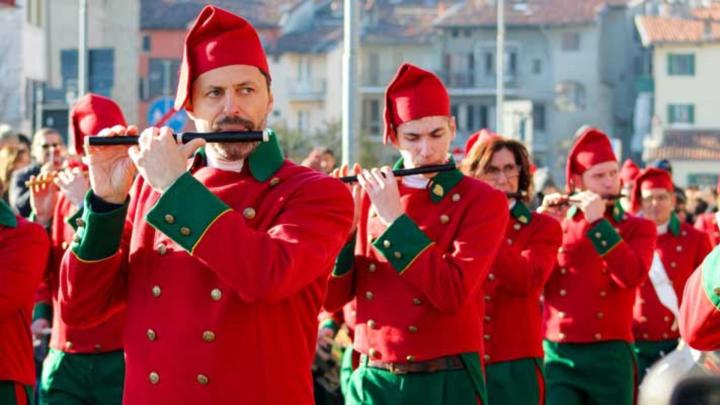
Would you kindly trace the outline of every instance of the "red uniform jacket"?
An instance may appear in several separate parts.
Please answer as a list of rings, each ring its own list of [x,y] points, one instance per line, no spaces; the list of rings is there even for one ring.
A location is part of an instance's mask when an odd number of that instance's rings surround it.
[[[659,254],[667,274],[671,282],[680,304],[687,279],[702,262],[711,249],[707,235],[695,229],[690,224],[680,224],[674,215],[670,221],[668,232],[662,235],[658,235],[656,250]],[[636,340],[651,341],[674,339],[679,338],[679,332],[674,314],[661,303],[650,279],[646,279],[637,290],[637,298],[635,303],[634,312],[633,332]]]
[[[426,189],[412,189],[400,184],[401,201],[405,214],[386,227],[372,211],[369,196],[364,198],[355,243],[345,247],[331,276],[325,305],[330,310],[337,310],[353,298],[357,298],[357,321],[354,344],[355,350],[382,361],[401,363],[425,360],[464,353],[482,353],[482,322],[478,314],[483,312],[476,299],[479,289],[489,270],[500,243],[508,218],[505,195],[486,184],[453,171],[436,175]]]
[[[718,245],[720,242],[720,231],[715,217],[715,213],[703,213],[696,218],[695,224],[695,228],[706,233],[708,236],[713,247]]]
[[[540,298],[543,288],[557,260],[557,251],[562,242],[562,232],[560,223],[548,215],[531,213],[525,205],[517,201],[511,211],[511,219],[507,227],[505,243],[502,243],[494,264],[483,286],[483,293],[479,298],[485,302],[484,328],[485,350],[484,360],[489,363],[493,363],[524,358],[542,358],[542,312]]]
[[[49,251],[49,242],[45,231],[42,227],[15,216],[4,202],[0,199],[0,381],[13,381],[26,385],[34,385],[35,379],[32,339],[30,328],[33,299],[33,293],[36,289],[46,265]]]
[[[125,311],[118,311],[97,327],[89,328],[78,328],[67,325],[62,319],[61,308],[58,304],[59,278],[60,265],[65,252],[73,239],[75,231],[74,223],[81,214],[62,193],[55,207],[53,217],[51,232],[51,253],[48,267],[42,282],[36,294],[36,300],[34,318],[52,319],[52,332],[50,346],[55,349],[71,353],[92,353],[113,351],[122,349],[122,336],[125,319]]]
[[[563,244],[558,252],[558,262],[545,288],[544,296],[545,300],[544,315],[547,339],[555,342],[582,343],[615,340],[633,342],[632,327],[633,307],[635,299],[635,289],[646,279],[651,263],[655,246],[656,228],[653,222],[624,213],[618,203],[614,208],[608,210],[607,217],[591,225],[580,211],[572,207],[563,223]]]
[[[705,259],[701,266],[691,275],[686,284],[680,310],[680,333],[684,340],[692,347],[698,350],[708,351],[720,349],[720,297],[720,249],[715,248]]]
[[[311,369],[317,337],[317,318],[326,285],[327,272],[348,234],[353,217],[352,197],[341,182],[284,160],[274,134],[268,142],[261,143],[246,161],[241,174],[202,166],[199,154],[192,170],[181,177],[161,196],[140,178],[136,181],[126,217],[123,208],[107,213],[94,213],[87,201],[77,242],[62,263],[60,303],[65,321],[72,325],[93,327],[127,306],[125,335],[126,371],[124,401],[128,404],[192,403],[197,404],[254,404],[313,404]]]

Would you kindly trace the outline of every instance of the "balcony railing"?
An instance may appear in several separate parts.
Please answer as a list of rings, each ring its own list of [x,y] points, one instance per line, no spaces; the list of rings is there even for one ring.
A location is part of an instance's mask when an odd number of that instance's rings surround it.
[[[323,78],[305,78],[301,79],[290,79],[288,85],[288,95],[291,100],[298,101],[310,101],[321,100],[325,98],[327,87],[327,81]]]

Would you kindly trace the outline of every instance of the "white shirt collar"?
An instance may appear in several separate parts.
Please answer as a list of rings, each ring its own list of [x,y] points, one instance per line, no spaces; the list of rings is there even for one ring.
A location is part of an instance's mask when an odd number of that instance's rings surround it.
[[[666,234],[668,231],[669,225],[669,221],[665,223],[660,225],[657,225],[657,234],[660,235]]]

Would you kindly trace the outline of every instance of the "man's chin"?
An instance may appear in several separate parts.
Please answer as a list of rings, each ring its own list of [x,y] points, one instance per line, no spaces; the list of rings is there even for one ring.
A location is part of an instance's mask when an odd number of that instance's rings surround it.
[[[228,161],[233,161],[244,160],[252,153],[259,143],[260,142],[254,142],[250,143],[222,143],[210,144],[210,146],[217,154],[221,159]]]

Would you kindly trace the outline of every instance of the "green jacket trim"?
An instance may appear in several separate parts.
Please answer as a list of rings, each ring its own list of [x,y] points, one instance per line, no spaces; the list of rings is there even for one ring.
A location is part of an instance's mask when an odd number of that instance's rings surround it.
[[[6,227],[15,228],[17,225],[17,219],[11,208],[7,204],[4,200],[0,199],[0,224]]]
[[[74,220],[77,227],[72,245],[72,250],[80,261],[96,261],[105,259],[114,255],[119,249],[129,205],[129,197],[122,206],[112,211],[100,213],[93,212],[89,202],[93,191],[89,190],[85,198],[81,218]]]
[[[464,175],[459,170],[455,169],[450,171],[437,173],[428,183],[427,187],[432,203],[438,203],[463,179]],[[401,157],[393,166],[393,170],[401,169],[404,168],[404,162]],[[455,163],[454,159],[450,155],[448,163]]]
[[[332,275],[335,277],[339,277],[344,275],[351,271],[353,267],[354,261],[354,253],[356,241],[354,236],[341,250],[336,259],[335,264],[333,268]]]
[[[587,233],[587,234],[596,250],[601,256],[604,256],[614,249],[622,241],[622,237],[617,232],[608,219],[604,218],[592,226]]]
[[[385,231],[373,244],[374,248],[382,254],[390,263],[398,273],[403,273],[416,259],[421,254],[434,243],[405,213],[390,225]]]

